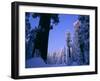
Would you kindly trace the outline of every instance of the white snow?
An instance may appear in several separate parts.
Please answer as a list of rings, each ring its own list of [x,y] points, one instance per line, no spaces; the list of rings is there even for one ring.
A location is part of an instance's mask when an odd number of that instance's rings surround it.
[[[35,58],[32,58],[26,61],[26,67],[28,68],[30,68],[33,67],[31,68],[35,67],[39,67],[46,66],[46,65],[42,58],[38,57],[33,57]]]
[[[46,64],[42,58],[40,57],[34,57],[32,58],[27,60],[26,63],[26,68],[33,68],[46,67],[55,67],[68,66],[74,66],[78,65],[77,62],[72,62],[71,65],[65,64],[66,63],[58,64]]]
[[[40,57],[34,57],[26,61],[26,68],[30,68],[41,67],[53,67],[64,66],[68,66],[65,64],[46,64],[42,58]]]

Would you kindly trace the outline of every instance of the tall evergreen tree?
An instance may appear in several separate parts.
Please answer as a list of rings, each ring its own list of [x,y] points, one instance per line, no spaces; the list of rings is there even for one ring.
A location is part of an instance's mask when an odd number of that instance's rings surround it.
[[[68,32],[67,35],[67,41],[66,39],[67,44],[67,48],[68,56],[71,57],[70,46],[71,48],[70,44],[71,46],[71,39],[70,32]]]
[[[81,24],[80,27],[79,35],[80,41],[80,47],[82,54],[82,60],[83,64],[89,64],[89,16],[87,15],[80,15],[78,18]]]
[[[56,24],[59,22],[59,19],[57,14],[53,14],[41,13],[34,13],[33,16],[33,18],[40,17],[39,25],[40,29],[40,32],[37,33],[37,38],[35,39],[37,39],[35,44],[35,49],[34,49],[33,50],[33,55],[35,51],[36,48],[37,50],[38,48],[41,53],[41,57],[44,59],[45,63],[47,59],[47,54],[48,42],[49,32],[51,28],[52,30],[52,26],[49,24],[51,24],[51,20],[53,20],[53,23]]]
[[[31,28],[29,20],[30,16],[30,13],[26,12],[25,15],[25,49],[26,47],[25,52],[26,56],[25,54],[27,60],[28,59],[31,57],[31,47],[32,49],[31,43],[33,42],[30,42],[30,32]]]
[[[67,32],[66,36],[67,36],[66,40],[67,46],[67,64],[69,65],[71,61],[71,49],[70,51],[71,47],[71,36],[70,32]]]
[[[82,64],[81,63],[81,54],[80,43],[79,39],[80,41],[79,35],[80,25],[80,21],[78,19],[74,24],[74,32],[73,45],[73,59],[76,63],[77,62],[78,65]]]
[[[66,54],[66,48],[64,46],[64,63],[67,64],[67,54],[66,56],[67,52]]]
[[[77,65],[89,64],[89,16],[85,15],[80,15],[79,14],[78,19],[74,24],[74,29],[75,29],[73,41],[74,41],[73,45],[74,57],[74,61],[75,61],[79,64]]]
[[[53,64],[56,64],[57,62],[57,53],[55,51],[53,54],[53,58],[52,61],[53,59]]]

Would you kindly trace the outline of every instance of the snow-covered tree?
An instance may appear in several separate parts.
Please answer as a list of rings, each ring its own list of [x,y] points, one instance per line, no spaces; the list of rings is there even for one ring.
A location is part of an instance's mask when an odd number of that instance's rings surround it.
[[[77,63],[79,66],[81,63],[81,54],[80,43],[79,39],[80,40],[79,36],[80,26],[80,21],[78,19],[74,24],[74,32],[73,45],[73,61]]]
[[[66,36],[66,40],[67,52],[67,64],[70,65],[71,63],[71,56],[72,58],[71,54],[72,56],[71,51],[71,43],[72,39],[71,41],[71,36],[70,32],[67,32]]]
[[[65,46],[63,50],[64,50],[63,54],[64,52],[63,56],[64,54],[64,63],[67,64],[67,56],[66,49]]]
[[[79,14],[78,19],[74,24],[74,30],[76,31],[74,31],[73,46],[73,61],[76,61],[78,65],[89,64],[89,16],[85,15],[80,15]]]
[[[67,53],[70,58],[71,56],[70,47],[71,43],[71,39],[70,32],[68,32],[67,35],[67,41],[66,39],[67,45]]]
[[[25,15],[25,49],[26,47],[25,51],[26,55],[26,59],[28,59],[32,58],[33,53],[32,55],[33,52],[32,51],[34,47],[35,42],[34,41],[36,40],[36,36],[39,29],[39,28],[36,27],[32,28],[30,22],[30,18],[31,14],[28,12],[26,12]],[[39,51],[38,48],[35,52],[35,56],[39,56]]]
[[[56,64],[57,60],[57,56],[56,58],[57,53],[55,51],[53,54],[53,63]]]
[[[79,35],[80,41],[79,39],[80,43],[80,47],[82,55],[82,60],[83,64],[89,64],[89,16],[87,15],[80,15],[78,18],[81,24],[80,27]]]
[[[25,16],[25,49],[26,47],[25,51],[26,55],[26,59],[29,59],[31,56],[31,51],[32,49],[31,46],[32,48],[31,43],[33,42],[29,42],[30,40],[30,34],[31,26],[29,21],[30,13],[27,13],[26,11]]]
[[[61,58],[60,61],[61,59],[61,64],[65,63],[64,62],[64,50],[62,48],[61,53]]]

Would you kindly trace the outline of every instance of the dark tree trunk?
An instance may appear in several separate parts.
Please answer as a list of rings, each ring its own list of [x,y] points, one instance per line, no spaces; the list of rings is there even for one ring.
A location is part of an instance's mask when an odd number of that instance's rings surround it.
[[[41,14],[40,21],[39,26],[40,26],[42,30],[41,35],[41,45],[40,46],[41,56],[44,60],[46,63],[47,57],[48,43],[49,34],[50,26],[50,15],[48,14],[43,14],[42,16]]]
[[[68,49],[69,53],[69,57],[71,57],[70,48],[71,47],[68,47],[69,51]]]
[[[35,43],[35,47],[33,49],[33,57],[34,55],[35,49],[38,49],[40,51],[41,55],[41,56],[46,63],[47,58],[47,54],[48,44],[49,33],[50,27],[50,14],[41,14],[39,24],[40,29],[38,33],[37,34],[36,39],[34,45]]]

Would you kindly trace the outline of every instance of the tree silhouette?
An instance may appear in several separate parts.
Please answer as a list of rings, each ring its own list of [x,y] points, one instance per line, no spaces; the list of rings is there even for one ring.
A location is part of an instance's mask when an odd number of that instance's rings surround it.
[[[53,24],[57,25],[59,21],[59,19],[58,14],[54,14],[40,13],[33,13],[33,16],[32,14],[33,18],[40,17],[39,25],[38,28],[39,28],[36,39],[35,43],[35,47],[33,49],[33,53],[32,53],[34,57],[34,55],[35,49],[39,49],[39,50],[41,54],[41,56],[46,63],[47,58],[47,54],[48,42],[49,33],[50,29],[54,29],[53,28],[51,25],[51,19],[53,22]]]

